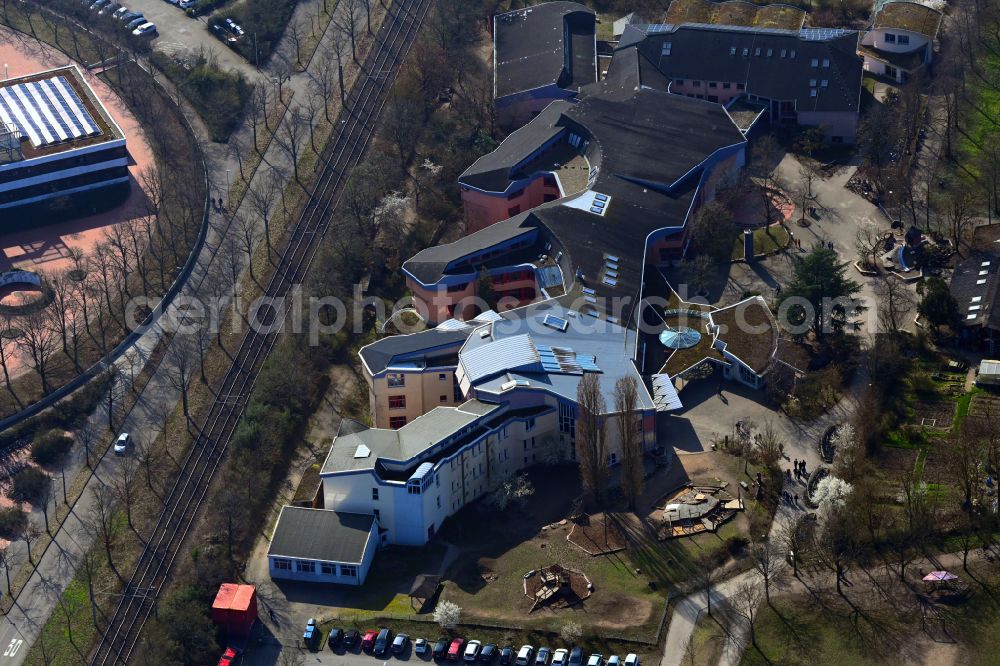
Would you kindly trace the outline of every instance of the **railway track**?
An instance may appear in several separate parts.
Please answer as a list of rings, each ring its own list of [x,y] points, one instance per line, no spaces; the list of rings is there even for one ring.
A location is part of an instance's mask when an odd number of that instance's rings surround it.
[[[155,606],[156,598],[193,523],[243,411],[260,368],[279,336],[282,321],[275,327],[266,319],[261,323],[275,332],[260,332],[252,326],[245,335],[195,441],[182,462],[180,472],[164,501],[163,508],[90,662],[102,666],[128,663],[137,644],[143,626]],[[358,164],[375,131],[387,93],[429,7],[431,0],[396,0],[375,37],[375,45],[362,66],[362,74],[348,94],[348,103],[339,115],[333,140],[328,145],[321,163],[321,171],[305,209],[290,230],[290,239],[263,294],[280,298],[305,276],[350,171]]]

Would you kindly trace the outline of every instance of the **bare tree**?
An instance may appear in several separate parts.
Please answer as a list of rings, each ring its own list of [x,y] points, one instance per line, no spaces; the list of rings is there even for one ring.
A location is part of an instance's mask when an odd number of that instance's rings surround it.
[[[94,490],[92,503],[88,510],[85,523],[87,527],[101,543],[104,548],[108,567],[121,579],[113,559],[114,544],[118,534],[119,526],[114,505],[115,494],[112,488],[100,481]]]
[[[902,281],[893,276],[882,275],[875,281],[875,291],[877,299],[877,313],[879,325],[882,331],[897,336],[905,322],[905,318],[913,309],[915,302],[913,295]]]
[[[256,277],[253,264],[253,257],[255,252],[259,245],[261,234],[256,221],[245,215],[238,213],[234,217],[237,223],[238,239],[241,249],[247,258],[247,265],[250,277],[256,282]]]
[[[297,183],[301,184],[298,164],[305,136],[308,131],[308,121],[300,106],[297,105],[288,109],[274,137],[276,144],[287,156],[292,165],[294,178]]]
[[[131,456],[124,456],[120,460],[112,481],[113,488],[124,508],[128,526],[135,531],[132,517],[133,501],[135,497],[135,484],[138,468],[135,459]]]
[[[753,582],[746,582],[739,585],[729,600],[729,607],[744,625],[749,634],[751,644],[759,650],[756,640],[756,635],[755,631],[760,607],[763,596],[761,586]],[[732,640],[732,632],[729,640]]]
[[[172,387],[180,392],[182,404],[182,410],[185,418],[190,419],[189,392],[192,383],[196,365],[193,347],[189,336],[180,335],[173,338],[167,351],[168,377]]]
[[[768,605],[772,604],[770,595],[771,587],[778,579],[783,569],[782,558],[778,549],[770,540],[763,540],[752,543],[750,549],[751,561],[756,575],[760,578]]]
[[[13,387],[10,372],[10,365],[17,347],[17,340],[14,329],[11,328],[11,319],[5,314],[0,314],[0,369],[2,369],[6,388],[18,406],[22,405],[21,401]],[[20,330],[16,332],[20,336]]]
[[[622,457],[622,490],[630,509],[635,510],[638,497],[642,491],[644,474],[643,461],[643,439],[641,423],[641,415],[638,409],[638,387],[636,379],[630,375],[616,380],[614,394],[616,418]]]
[[[598,378],[597,373],[585,373],[577,388],[578,415],[577,420],[577,445],[580,462],[580,470],[584,486],[599,504],[603,501],[609,478],[609,464],[604,420],[607,409]]]
[[[17,339],[17,344],[26,356],[28,363],[40,378],[43,394],[47,395],[52,388],[49,382],[49,376],[54,354],[58,351],[59,341],[57,328],[53,323],[51,313],[48,308],[38,308],[30,311],[21,318],[22,324],[21,334]]]
[[[858,225],[855,240],[855,247],[859,257],[862,267],[868,270],[877,270],[878,266],[877,260],[879,253],[884,246],[883,234],[875,224],[871,222],[863,222]]]
[[[361,0],[342,0],[338,5],[332,20],[333,24],[344,34],[348,36],[350,42],[352,58],[356,63],[358,58],[357,47],[357,35],[358,23],[360,19],[360,12],[362,11]]]

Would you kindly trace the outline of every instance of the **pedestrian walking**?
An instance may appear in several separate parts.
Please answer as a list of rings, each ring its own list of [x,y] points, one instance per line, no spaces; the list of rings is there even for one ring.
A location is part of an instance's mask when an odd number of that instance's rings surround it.
[[[793,497],[794,497],[794,503],[797,507],[799,503],[799,497],[797,493],[795,493]]]

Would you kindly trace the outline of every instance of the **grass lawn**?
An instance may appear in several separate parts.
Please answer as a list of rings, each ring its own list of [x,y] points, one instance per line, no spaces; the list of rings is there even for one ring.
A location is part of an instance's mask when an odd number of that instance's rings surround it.
[[[860,602],[867,619],[858,619],[846,603],[835,597],[828,597],[820,604],[807,595],[774,599],[774,609],[763,606],[756,627],[756,637],[760,650],[748,648],[741,663],[748,665],[764,664],[764,654],[770,662],[791,666],[893,665],[916,663],[935,638],[946,632],[945,646],[957,643],[953,649],[956,664],[984,666],[998,664],[994,638],[1000,633],[1000,599],[997,595],[1000,577],[995,570],[984,567],[972,569],[975,579],[963,572],[959,576],[971,586],[972,594],[968,600],[956,606],[939,605],[942,620],[927,621],[927,633],[922,630],[919,613],[864,601]],[[856,603],[861,600],[860,592],[851,595]]]
[[[702,614],[698,620],[693,633],[683,662],[691,666],[716,666],[720,660],[727,636],[726,632],[716,619],[706,614]]]
[[[967,113],[969,122],[964,128],[965,132],[961,133],[961,149],[973,162],[991,133],[1000,130],[1000,90],[985,84],[980,84],[972,97],[971,109]],[[982,64],[985,70],[984,77],[989,78],[1000,72],[1000,57],[996,54],[988,54],[984,53]],[[966,167],[975,175],[975,165],[970,163]]]
[[[780,225],[771,225],[773,226],[754,229],[754,249],[757,256],[770,253],[780,248],[784,248],[788,246],[790,239],[787,229]],[[744,259],[743,233],[741,232],[734,241],[732,260]]]

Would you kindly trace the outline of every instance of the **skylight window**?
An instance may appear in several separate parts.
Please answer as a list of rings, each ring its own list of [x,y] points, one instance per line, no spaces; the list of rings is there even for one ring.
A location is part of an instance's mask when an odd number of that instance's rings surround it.
[[[737,48],[734,46],[730,48],[730,55],[735,55],[737,51]]]
[[[827,79],[823,79],[822,81],[821,79],[821,87],[825,87],[824,88],[828,87],[828,83],[829,83]]]
[[[972,304],[973,303],[977,303],[981,302],[982,298],[981,296],[976,296],[971,299]]]
[[[989,267],[991,263],[990,261],[985,261],[981,263],[981,267]]]
[[[671,54],[672,44],[671,42],[663,42],[661,49],[661,55],[665,56],[669,56]]]
[[[982,285],[986,284],[987,280],[985,279],[980,279],[975,283],[978,285]]]
[[[969,307],[969,311],[971,312],[980,310],[982,306],[980,305],[973,305]]]
[[[817,83],[816,79],[810,79],[810,81],[809,83],[810,87],[815,88]]]
[[[811,88],[810,95],[812,97],[816,97],[817,95],[817,91],[814,87],[812,90]]]
[[[969,314],[971,315],[967,315],[966,319],[968,320],[972,320],[976,319],[978,315],[974,314]]]
[[[822,64],[823,68],[829,68],[830,66],[830,61],[828,58],[824,58]]]
[[[811,67],[815,68],[819,66],[819,61],[817,58],[813,58],[812,60],[811,58]]]
[[[979,271],[979,276],[984,276],[988,275],[988,270],[983,270]]]
[[[612,287],[617,285],[617,280],[611,277],[605,276],[603,279],[604,284],[605,284]]]

